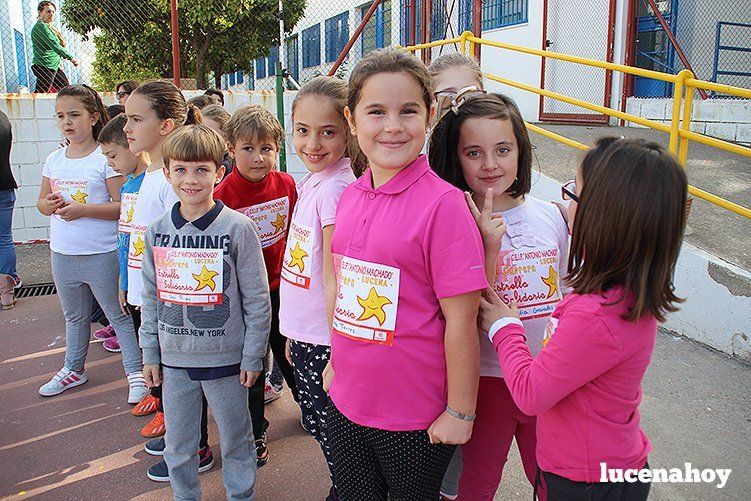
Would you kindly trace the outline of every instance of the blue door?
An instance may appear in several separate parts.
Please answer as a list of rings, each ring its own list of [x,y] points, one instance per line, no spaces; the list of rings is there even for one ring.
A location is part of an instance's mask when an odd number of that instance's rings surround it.
[[[639,2],[637,8],[636,67],[675,74],[679,71],[675,67],[675,50],[658,19],[654,14],[647,2]],[[644,77],[635,76],[633,93],[637,97],[668,97],[672,95],[673,84]],[[678,9],[678,0],[657,3],[660,12],[665,19],[673,34],[675,34]]]
[[[14,29],[14,33],[16,53],[18,73],[18,85],[28,87],[28,79],[26,59],[23,35],[19,31]]]

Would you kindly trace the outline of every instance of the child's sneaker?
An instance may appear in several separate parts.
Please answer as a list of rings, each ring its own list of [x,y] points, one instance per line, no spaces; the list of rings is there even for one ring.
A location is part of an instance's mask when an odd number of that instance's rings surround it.
[[[39,394],[47,397],[57,395],[68,389],[87,383],[88,377],[82,372],[73,371],[65,367],[62,367],[51,380],[39,388]]]
[[[103,345],[106,351],[117,353],[121,352],[120,344],[116,335],[111,337],[104,340]]]
[[[111,324],[94,332],[93,336],[95,339],[104,341],[105,340],[115,336],[116,334],[114,329]]]
[[[270,383],[266,381],[264,389],[264,403],[267,404],[276,400],[281,397],[282,391],[276,388]]]
[[[153,465],[147,470],[147,477],[153,481],[160,482],[169,482],[170,480],[168,468],[165,461],[161,461]],[[199,465],[198,472],[200,473],[210,470],[214,464],[213,455],[209,446],[207,446],[199,450]]]
[[[158,410],[159,399],[150,394],[148,394],[131,410],[131,414],[135,416],[145,416],[153,413]]]
[[[257,469],[263,466],[269,461],[269,455],[268,448],[266,442],[267,436],[265,430],[258,439],[257,437],[255,441],[257,460]]]
[[[156,438],[161,436],[165,434],[166,428],[165,429],[164,414],[157,411],[152,420],[143,427],[140,432],[141,435],[146,438]]]
[[[128,404],[137,404],[143,400],[149,393],[149,390],[147,386],[142,371],[138,371],[127,375],[129,385]]]
[[[147,442],[144,448],[147,453],[151,455],[158,456],[163,456],[165,447],[165,441],[164,437],[160,437],[151,440]]]

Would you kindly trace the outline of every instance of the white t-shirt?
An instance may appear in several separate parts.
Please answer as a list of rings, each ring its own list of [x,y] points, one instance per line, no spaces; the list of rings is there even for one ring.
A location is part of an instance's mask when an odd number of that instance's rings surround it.
[[[141,263],[144,255],[145,235],[148,225],[171,209],[179,199],[164,175],[163,168],[152,172],[146,172],[136,200],[131,227],[131,232],[128,253],[128,289],[127,300],[131,305],[140,306],[142,302],[141,293],[143,285],[143,280],[141,270]]]
[[[568,252],[568,228],[558,208],[553,204],[527,195],[521,205],[501,212],[507,233],[502,238],[501,250],[496,263],[496,278],[493,288],[502,299],[516,301],[519,307],[520,318],[525,328],[528,346],[534,356],[542,350],[546,329],[552,312],[567,290],[562,280],[567,276]],[[498,356],[487,336],[481,336],[481,357],[480,376],[502,377]]]
[[[73,159],[66,157],[68,146],[51,153],[44,162],[42,175],[49,179],[52,192],[61,194],[66,202],[76,201],[85,204],[102,204],[111,202],[111,198],[105,180],[120,175],[108,166],[106,158],[98,147],[85,157]],[[53,214],[50,220],[50,247],[53,252],[68,255],[89,255],[114,251],[117,247],[117,221],[84,217],[71,221],[65,221],[60,216]]]

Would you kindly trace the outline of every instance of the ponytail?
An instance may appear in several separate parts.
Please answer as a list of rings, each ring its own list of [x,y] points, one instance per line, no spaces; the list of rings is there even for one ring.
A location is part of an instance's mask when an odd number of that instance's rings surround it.
[[[203,119],[202,114],[199,108],[191,103],[187,103],[187,113],[184,125],[190,125],[203,124]]]

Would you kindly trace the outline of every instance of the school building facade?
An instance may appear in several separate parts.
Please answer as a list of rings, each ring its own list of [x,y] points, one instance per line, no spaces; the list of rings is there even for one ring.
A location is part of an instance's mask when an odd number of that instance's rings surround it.
[[[495,0],[485,0],[482,4],[482,37],[491,40],[637,66],[676,74],[685,67],[682,58],[688,61],[697,78],[751,88],[751,10],[732,0]],[[500,49],[484,47],[480,53],[483,71],[527,84],[660,121],[670,121],[672,84],[639,77],[625,78],[622,74]],[[317,75],[327,73],[370,7],[372,2],[310,0],[305,14],[285,40],[285,66],[296,81],[303,82]],[[393,45],[408,45],[410,38],[410,0],[387,0],[380,4],[351,50],[338,74],[345,76],[362,56],[375,48]],[[707,99],[696,99],[693,130],[733,141],[751,144],[751,105],[749,101],[709,95]],[[553,99],[489,82],[487,87],[511,95],[517,102],[527,120],[614,124],[618,121]],[[430,0],[430,39],[452,38],[465,30],[473,28],[474,0]],[[276,46],[268,56],[255,59],[253,71],[222,76],[223,88],[233,90],[274,90],[274,65],[280,55]],[[422,40],[421,12],[423,0],[414,0],[416,4],[416,39]],[[449,47],[432,48],[433,58],[446,50],[456,50]],[[649,5],[652,1],[659,14]]]

